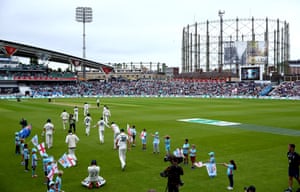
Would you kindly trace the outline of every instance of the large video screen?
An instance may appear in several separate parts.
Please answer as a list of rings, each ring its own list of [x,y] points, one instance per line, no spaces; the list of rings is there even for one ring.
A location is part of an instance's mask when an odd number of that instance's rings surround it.
[[[242,67],[241,70],[241,80],[260,80],[260,68],[258,67]]]

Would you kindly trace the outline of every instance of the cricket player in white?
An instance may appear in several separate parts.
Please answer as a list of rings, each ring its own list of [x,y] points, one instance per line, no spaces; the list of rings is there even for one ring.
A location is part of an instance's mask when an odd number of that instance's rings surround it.
[[[106,123],[109,123],[109,119],[111,116],[111,114],[109,108],[105,105],[104,104],[103,111],[103,118]]]
[[[90,188],[93,188],[94,184],[98,188],[105,184],[106,182],[106,181],[103,177],[99,176],[100,171],[100,167],[97,164],[96,160],[92,160],[91,164],[88,168],[88,173],[89,173],[88,177],[87,177],[81,182],[83,186]]]
[[[77,122],[78,122],[78,118],[79,110],[77,106],[75,106],[73,110],[74,110],[74,117],[76,121]]]
[[[113,122],[111,123],[111,127],[114,133],[114,141],[113,139],[114,143],[114,147],[112,148],[117,149],[116,143],[116,139],[119,134],[120,134],[120,130],[118,125]]]
[[[110,126],[103,120],[103,117],[101,117],[99,121],[98,121],[96,125],[94,125],[95,128],[98,124],[99,134],[99,139],[101,144],[105,143],[104,142],[104,136],[105,126],[108,127]]]
[[[88,116],[87,115],[89,112],[89,104],[86,102],[85,101],[84,108],[84,116]]]
[[[75,154],[76,147],[78,142],[79,142],[79,138],[74,134],[73,135],[72,130],[67,131],[70,133],[66,136],[65,143],[69,144],[68,145],[68,153],[73,157],[76,162],[77,160],[77,158]]]
[[[62,118],[63,126],[64,131],[66,128],[67,122],[68,124],[69,117],[69,113],[65,111],[67,110],[64,109],[60,116]]]
[[[124,133],[124,129],[121,129],[121,133],[117,136],[116,140],[116,144],[119,150],[119,158],[121,163],[121,167],[124,172],[126,165],[126,157],[127,147],[128,145],[128,150],[130,150],[130,143],[128,135]]]
[[[87,136],[89,136],[90,132],[91,122],[92,122],[92,118],[91,118],[89,113],[88,112],[85,118],[84,117],[85,131]]]
[[[53,145],[53,140],[54,126],[51,122],[51,119],[47,119],[46,124],[44,126],[45,139],[46,141],[45,140],[48,149],[52,147]]]

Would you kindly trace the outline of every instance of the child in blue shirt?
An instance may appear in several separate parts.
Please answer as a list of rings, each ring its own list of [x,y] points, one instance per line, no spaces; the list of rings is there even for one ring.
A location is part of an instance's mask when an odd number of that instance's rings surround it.
[[[15,132],[15,154],[19,155],[20,153],[20,147],[21,143],[20,139],[19,134],[18,132]]]
[[[195,144],[194,143],[189,151],[191,153],[189,154],[192,165],[191,168],[194,169],[195,167],[194,163],[196,162],[196,152],[197,152]]]
[[[60,170],[58,173],[58,174],[55,181],[56,190],[57,192],[61,192],[62,190],[62,179],[63,171]]]
[[[170,148],[171,142],[170,137],[171,136],[167,135],[166,134],[164,142],[165,146],[165,149],[167,154],[165,155],[169,156],[170,154]]]
[[[233,184],[234,186],[233,177],[233,171],[237,169],[237,168],[236,164],[234,160],[230,160],[228,164],[227,163],[223,163],[224,166],[227,167],[227,174],[229,181],[229,186],[226,188],[229,190],[233,190]]]
[[[184,164],[187,165],[188,165],[188,158],[190,145],[188,139],[185,139],[185,143],[184,143],[182,148],[183,150],[184,160]]]
[[[159,154],[160,153],[159,146],[160,141],[159,136],[159,132],[155,132],[154,136],[152,133],[153,139],[153,151],[154,155],[155,153]]]
[[[24,139],[20,139],[20,146],[21,160],[21,165],[24,165],[25,164],[24,159],[24,148],[25,142],[24,144],[25,140]]]
[[[37,176],[35,172],[37,165],[38,158],[36,153],[37,151],[34,147],[32,150],[32,159],[31,157],[32,161],[32,178],[38,177]]]
[[[25,171],[28,172],[29,171],[28,167],[30,156],[28,146],[27,144],[24,144],[23,154],[24,158],[25,166]]]
[[[48,183],[48,192],[56,192],[55,186],[55,182],[53,181],[52,181]]]

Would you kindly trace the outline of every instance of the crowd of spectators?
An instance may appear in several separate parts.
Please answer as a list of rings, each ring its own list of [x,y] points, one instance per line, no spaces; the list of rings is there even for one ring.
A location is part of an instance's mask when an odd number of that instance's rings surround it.
[[[241,96],[258,96],[267,84],[250,82],[232,82],[228,83],[221,81],[202,82],[177,80],[178,81],[166,80],[140,80],[136,81],[118,81],[102,82],[98,81],[90,82],[83,82],[64,84],[58,84],[52,85],[48,84],[32,85],[33,95],[36,96],[62,95],[66,96],[98,95],[109,96],[113,95],[122,96],[126,95],[131,96],[195,96],[201,96],[205,95],[210,96],[232,96],[236,95]]]
[[[279,85],[274,88],[275,89],[271,91],[269,95],[271,96],[286,97],[291,97],[300,96],[300,81],[293,81],[289,82],[283,82]]]
[[[269,83],[258,83],[246,81],[242,82],[209,81],[204,82],[179,80],[140,80],[136,81],[93,81],[89,82],[81,81],[77,82],[75,81],[51,83],[39,82],[41,83],[33,83],[28,85],[31,89],[31,94],[33,97],[54,96],[79,96],[77,97],[86,96],[188,96],[227,97],[241,96],[242,97],[258,97],[262,96],[281,97],[300,97],[300,81],[288,82],[283,82],[279,85],[273,86]],[[0,95],[7,94],[11,94],[16,93],[16,88],[5,87],[1,87]]]

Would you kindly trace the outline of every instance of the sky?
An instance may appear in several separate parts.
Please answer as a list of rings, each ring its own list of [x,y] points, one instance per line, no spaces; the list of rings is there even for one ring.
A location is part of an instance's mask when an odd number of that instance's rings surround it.
[[[218,10],[226,11],[222,19],[248,18],[263,18],[277,19],[288,22],[290,26],[291,60],[300,59],[300,10],[300,0],[251,0],[246,1],[238,0],[211,0],[207,1],[195,0],[38,0],[0,0],[0,39],[12,41],[81,57],[83,56],[83,24],[76,21],[75,17],[76,7],[91,7],[93,11],[93,22],[85,24],[86,42],[86,59],[102,63],[156,62],[165,63],[170,67],[181,67],[181,52],[182,30],[189,24],[219,19]]]

